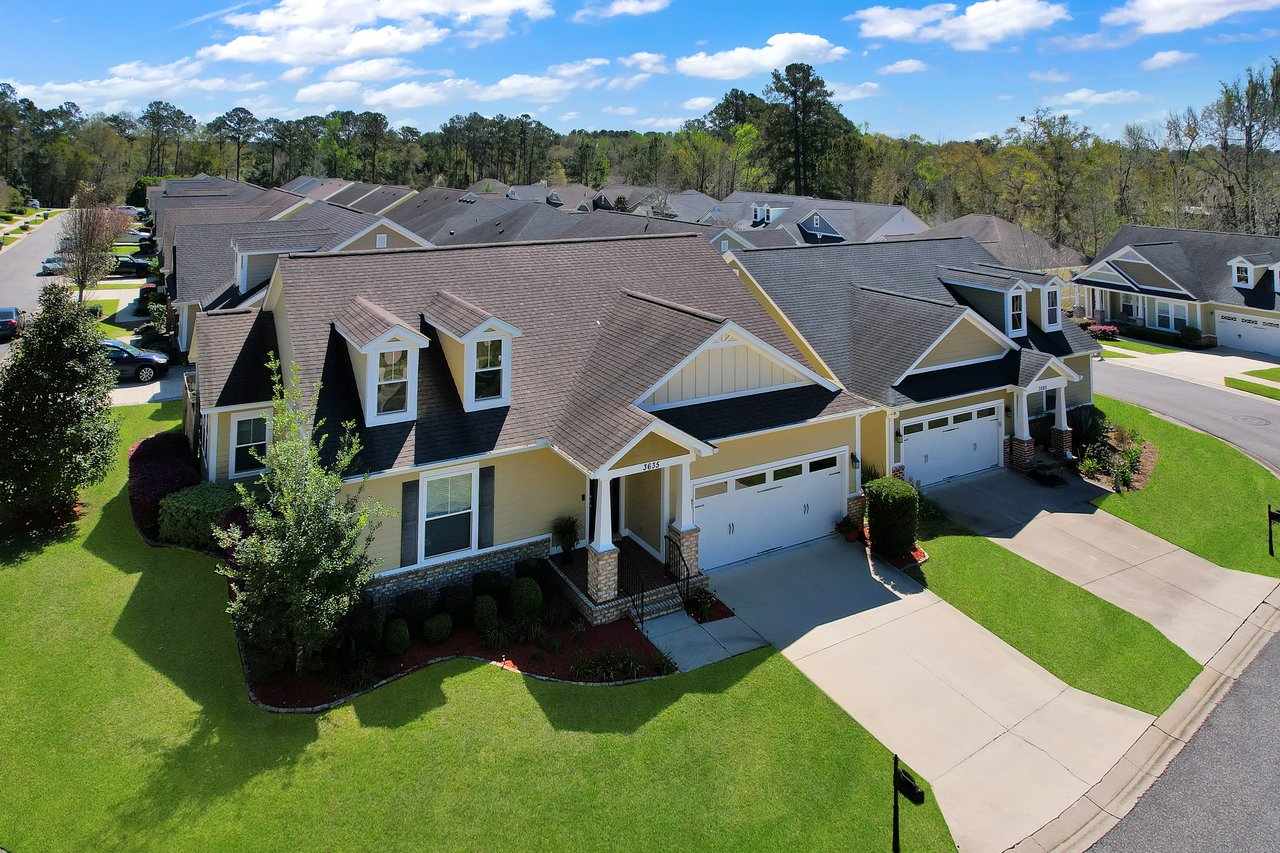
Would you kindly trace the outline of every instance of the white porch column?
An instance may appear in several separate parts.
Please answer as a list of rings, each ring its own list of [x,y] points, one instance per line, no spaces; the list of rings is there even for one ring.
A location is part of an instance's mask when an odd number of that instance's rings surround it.
[[[685,462],[679,465],[680,483],[677,504],[678,509],[676,523],[679,531],[687,531],[693,528],[693,489],[691,483],[691,462]]]
[[[596,479],[595,529],[592,545],[599,553],[614,548],[611,518],[611,478],[603,476]]]
[[[1027,397],[1027,391],[1023,389],[1016,389],[1014,396],[1014,438],[1026,441],[1030,439],[1029,426],[1029,413]]]
[[[1055,428],[1059,430],[1065,430],[1068,428],[1067,415],[1067,395],[1066,386],[1056,389]]]

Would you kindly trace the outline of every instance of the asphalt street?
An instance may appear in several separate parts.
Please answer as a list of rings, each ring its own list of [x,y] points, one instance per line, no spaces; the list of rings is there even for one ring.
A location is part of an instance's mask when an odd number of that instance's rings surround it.
[[[1230,392],[1144,370],[1104,362],[1094,364],[1094,387],[1096,393],[1136,404],[1223,439],[1270,465],[1275,470],[1280,470],[1280,404],[1263,399]],[[1188,472],[1189,483],[1194,481],[1194,472]]]
[[[39,275],[42,261],[55,253],[60,223],[56,218],[39,226],[22,239],[0,250],[0,307],[16,307],[29,312],[35,308],[41,287],[48,280]],[[0,359],[7,356],[9,343],[0,343]]]

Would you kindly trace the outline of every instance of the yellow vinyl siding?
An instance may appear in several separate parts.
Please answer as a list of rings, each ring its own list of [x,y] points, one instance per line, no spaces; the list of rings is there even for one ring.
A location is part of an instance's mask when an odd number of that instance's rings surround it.
[[[460,399],[465,399],[466,366],[465,362],[466,354],[466,347],[461,343],[442,333],[436,333],[435,339],[444,355],[453,378]]]
[[[217,454],[215,470],[215,478],[220,481],[228,481],[230,474],[230,461],[234,446],[233,419],[250,414],[269,414],[271,406],[269,402],[264,402],[262,410],[239,410],[232,412],[218,412],[213,415],[217,420]]]
[[[873,465],[882,476],[890,474],[892,461],[888,459],[885,439],[887,412],[883,410],[877,410],[864,416],[861,425],[861,449],[860,456],[863,466],[862,481],[867,483],[866,466]]]
[[[939,341],[921,362],[917,369],[936,367],[983,358],[1003,355],[1005,351],[1004,347],[971,321],[966,319],[962,321]]]
[[[661,436],[651,433],[643,438],[637,445],[621,457],[613,468],[623,468],[645,462],[687,455],[688,450]]]
[[[644,402],[649,405],[661,405],[806,382],[800,375],[768,356],[742,342],[728,345],[714,345],[701,352],[672,378],[654,391]]]
[[[385,248],[391,249],[414,248],[421,248],[421,244],[413,241],[399,232],[387,227],[379,227],[362,236],[348,246],[343,247],[342,251],[372,250],[376,248],[376,235],[385,233],[387,240]]]
[[[662,487],[661,471],[650,471],[626,476],[623,480],[625,517],[623,523],[628,530],[656,550],[660,550],[664,530],[661,507]]]
[[[1084,355],[1064,359],[1064,363],[1072,370],[1081,376],[1081,380],[1067,383],[1067,401],[1069,407],[1087,404],[1092,401],[1092,361],[1090,356]]]
[[[855,442],[855,419],[851,416],[830,421],[799,426],[758,435],[716,442],[720,450],[711,456],[696,460],[691,467],[691,476],[694,480],[725,472],[766,465],[776,461],[834,448],[843,448],[850,453]]]

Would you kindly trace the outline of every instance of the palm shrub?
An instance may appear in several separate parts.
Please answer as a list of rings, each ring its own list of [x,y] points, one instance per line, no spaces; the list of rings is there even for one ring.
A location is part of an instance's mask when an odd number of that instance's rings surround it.
[[[579,539],[579,520],[577,516],[566,514],[556,517],[553,521],[551,527],[552,537],[556,544],[561,550],[561,561],[566,565],[570,563],[572,558],[572,553],[576,546]]]
[[[864,489],[867,499],[869,532],[874,548],[884,556],[892,559],[909,555],[915,546],[917,532],[919,508],[919,496],[915,488],[903,480],[893,477],[883,477],[865,484]]]
[[[291,366],[287,386],[281,377],[279,362],[273,354],[268,365],[274,376],[272,441],[260,459],[266,469],[252,489],[241,483],[236,485],[247,516],[247,525],[234,524],[214,536],[229,556],[221,572],[231,578],[238,591],[227,612],[245,640],[269,662],[302,669],[311,667],[322,650],[333,640],[345,616],[354,607],[379,560],[369,554],[369,545],[385,509],[363,499],[363,487],[355,492],[344,491],[343,477],[362,448],[351,423],[346,423],[331,461],[326,461],[324,421],[315,419],[315,401],[319,390],[304,401],[299,385],[297,365]]]
[[[115,373],[103,351],[96,320],[75,302],[67,288],[51,282],[41,290],[38,312],[23,336],[14,343],[11,357],[0,366],[0,481],[0,512],[14,520],[49,522],[66,517],[75,506],[80,490],[103,479],[114,457],[118,440],[118,426],[111,413],[110,391],[115,387]]]

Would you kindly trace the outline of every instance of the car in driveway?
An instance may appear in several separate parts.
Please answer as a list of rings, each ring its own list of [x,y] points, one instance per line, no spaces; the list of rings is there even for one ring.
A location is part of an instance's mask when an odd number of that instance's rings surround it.
[[[143,383],[147,383],[165,375],[169,368],[169,358],[166,354],[136,348],[125,342],[111,339],[102,339],[101,343],[108,358],[117,372],[118,378],[122,380],[131,379]]]
[[[15,307],[0,307],[0,341],[8,341],[20,334],[25,325],[25,312]]]
[[[41,266],[41,275],[59,275],[65,272],[66,266],[64,259],[59,256],[52,256],[43,260]]]
[[[129,256],[121,256],[117,259],[115,271],[117,275],[133,277],[139,277],[146,276],[150,270],[150,263],[148,259]]]

